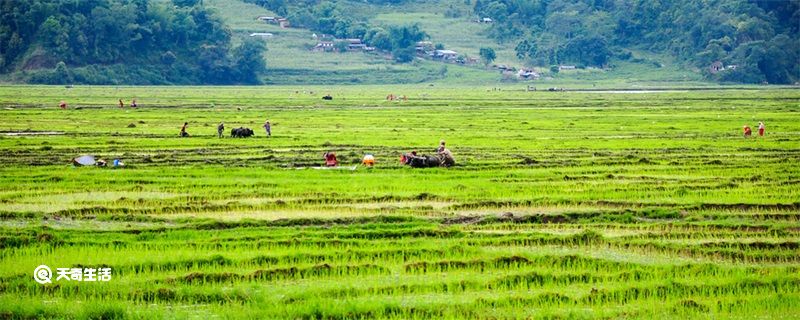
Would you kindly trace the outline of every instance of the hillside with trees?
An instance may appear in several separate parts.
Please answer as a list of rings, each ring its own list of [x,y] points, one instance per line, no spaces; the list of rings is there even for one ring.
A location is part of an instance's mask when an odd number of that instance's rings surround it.
[[[251,40],[234,47],[230,31],[219,17],[206,9],[198,0],[150,1],[146,0],[99,0],[83,1],[61,0],[1,0],[2,18],[0,22],[0,72],[13,74],[14,79],[21,82],[52,84],[76,83],[103,84],[256,84],[266,68],[262,53],[266,46],[261,42]]]
[[[85,0],[0,0],[0,81],[53,84],[64,83],[111,84],[277,84],[400,83],[438,82],[481,83],[520,80],[492,66],[534,70],[547,80],[595,82],[611,81],[659,83],[747,83],[792,84],[800,80],[800,0],[775,1],[761,0],[424,0]],[[433,47],[457,52],[456,60],[433,59],[415,49],[418,42],[425,40]],[[346,39],[356,39],[377,51],[346,50]],[[284,18],[292,24],[286,28],[256,19],[264,15]],[[333,52],[314,52],[323,37],[336,43]],[[253,38],[252,33],[270,33],[270,39]],[[571,68],[560,73],[561,65]]]
[[[475,0],[474,13],[478,16],[491,18],[494,22],[488,33],[498,41],[515,43],[516,56],[532,65],[542,66],[568,64],[602,67],[613,64],[612,59],[627,60],[632,58],[631,49],[669,54],[703,71],[709,79],[732,82],[786,84],[796,82],[800,76],[800,42],[798,38],[800,23],[800,1],[736,0],[681,0],[663,1],[641,0]]]

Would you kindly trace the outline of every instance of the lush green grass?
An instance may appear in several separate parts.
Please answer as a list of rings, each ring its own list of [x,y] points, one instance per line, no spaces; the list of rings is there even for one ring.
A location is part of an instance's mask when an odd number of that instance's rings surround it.
[[[0,87],[0,318],[44,318],[348,318],[796,318],[800,311],[800,215],[800,92],[789,89],[754,89],[644,93],[573,92],[525,92],[518,86],[491,87],[385,86],[227,87]],[[112,266],[112,282],[37,284],[30,275],[40,263],[54,267]],[[444,138],[459,164],[451,168],[413,169],[399,165],[398,154],[415,149],[427,154]],[[330,149],[347,165],[356,164],[364,153],[376,154],[377,167],[352,170],[315,170]],[[124,160],[126,168],[71,167],[70,159],[83,153]],[[247,139],[217,138],[215,129],[220,120],[229,128],[252,127],[257,137]],[[767,137],[743,139],[740,126],[760,121],[767,123]],[[137,97],[141,109],[115,108],[116,99]],[[266,139],[259,125],[270,118],[274,136]],[[387,93],[410,96],[407,102],[385,102]],[[191,138],[177,138],[178,128],[188,120]],[[60,99],[70,103],[68,111],[56,108]],[[333,102],[319,99],[330,92]]]

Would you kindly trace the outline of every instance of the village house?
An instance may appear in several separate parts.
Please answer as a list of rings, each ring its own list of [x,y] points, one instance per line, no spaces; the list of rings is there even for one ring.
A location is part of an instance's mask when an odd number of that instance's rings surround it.
[[[334,49],[334,42],[332,41],[320,41],[320,42],[310,50],[315,51],[333,51]]]
[[[420,41],[415,44],[415,51],[419,54],[428,54],[434,50],[435,48],[434,44],[430,41]]]
[[[517,73],[517,77],[521,79],[531,80],[532,79],[537,79],[541,76],[540,75],[532,69],[524,68],[520,68],[518,72]]]
[[[432,57],[435,58],[445,60],[454,60],[460,55],[456,52],[451,50],[436,50],[432,53]]]
[[[709,69],[710,73],[715,74],[725,69],[723,63],[720,61],[714,61],[709,67]]]
[[[281,28],[288,28],[290,25],[289,20],[285,18],[280,18],[276,20],[278,24]]]
[[[255,19],[263,22],[277,24],[277,17],[269,16],[260,16]]]
[[[480,20],[481,23],[493,23],[493,19],[492,19],[488,17],[485,17]]]
[[[259,37],[263,39],[272,38],[274,35],[271,33],[252,33],[248,36],[253,37]]]
[[[366,44],[362,43],[361,39],[353,38],[351,39],[345,39],[345,41],[348,42],[347,50],[363,50],[367,47]]]
[[[279,25],[282,28],[288,28],[290,25],[289,21],[285,18],[272,16],[260,16],[255,19],[266,23]]]

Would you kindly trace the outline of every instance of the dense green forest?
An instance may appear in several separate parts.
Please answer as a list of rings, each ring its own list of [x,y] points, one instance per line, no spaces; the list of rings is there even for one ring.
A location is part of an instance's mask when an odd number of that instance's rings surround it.
[[[606,66],[613,58],[632,59],[631,50],[643,50],[668,53],[701,69],[712,79],[735,82],[784,84],[798,81],[800,74],[800,43],[798,39],[800,23],[800,0],[775,1],[767,0],[748,1],[743,0],[481,0],[475,0],[474,11],[477,16],[494,19],[489,33],[499,41],[515,41],[517,57],[533,65],[547,66],[567,63],[589,66]],[[712,73],[709,67],[718,60],[724,66],[736,66]]]
[[[52,84],[73,83],[102,84],[195,84],[206,83],[213,84],[258,83],[266,64],[261,53],[266,49],[262,41],[246,41],[234,48],[231,43],[231,33],[220,18],[208,11],[196,0],[155,1],[137,0],[1,0],[0,5],[2,16],[0,23],[0,69],[3,73],[14,72],[24,82]]]

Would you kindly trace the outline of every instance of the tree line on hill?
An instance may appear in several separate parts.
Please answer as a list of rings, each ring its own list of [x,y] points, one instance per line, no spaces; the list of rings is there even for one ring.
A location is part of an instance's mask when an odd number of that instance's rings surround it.
[[[82,83],[91,84],[256,84],[265,69],[263,53],[266,49],[263,42],[248,39],[236,47],[231,44],[231,32],[217,15],[207,10],[196,0],[152,1],[140,0],[0,0],[0,74],[13,72],[19,81],[48,84]]]
[[[642,0],[475,0],[473,9],[476,16],[493,19],[489,34],[499,41],[516,43],[515,49],[517,56],[530,64],[543,66],[569,63],[588,66],[606,66],[612,58],[632,59],[631,49],[667,53],[701,69],[711,79],[735,82],[785,84],[800,80],[800,1],[740,0],[678,0],[664,1]],[[709,67],[716,62],[723,67],[715,69]]]

